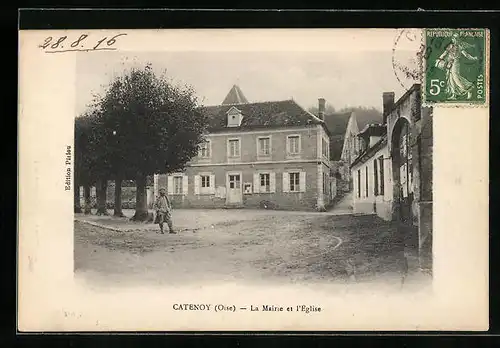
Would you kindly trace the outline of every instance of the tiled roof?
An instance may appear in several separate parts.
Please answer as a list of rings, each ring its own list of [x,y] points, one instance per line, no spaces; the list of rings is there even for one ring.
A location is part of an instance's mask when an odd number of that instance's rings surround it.
[[[351,116],[352,112],[348,111],[350,112],[336,113],[328,114],[324,116],[325,123],[328,129],[332,135],[345,135],[348,123]]]
[[[238,85],[233,85],[233,86],[227,95],[221,105],[239,104],[248,103],[248,101],[241,90]]]
[[[327,114],[324,117],[325,123],[330,133],[330,160],[335,161],[340,160],[344,142],[345,135],[350,117],[351,117],[352,112],[347,112]]]
[[[338,134],[339,135],[334,135],[330,136],[330,160],[335,161],[339,161],[341,158],[345,135],[343,133],[342,135]]]
[[[356,112],[355,115],[358,127],[360,131],[364,129],[368,124],[379,124],[383,123],[383,117],[381,113],[372,113]]]
[[[364,137],[369,136],[381,136],[385,134],[387,130],[386,125],[380,124],[368,124],[361,130],[360,131],[359,135]]]
[[[350,166],[350,168],[352,168],[357,165],[357,164],[366,162],[366,160],[370,158],[373,154],[381,148],[387,145],[387,136],[385,135],[383,136],[382,136],[380,140],[371,147],[370,147],[363,152],[354,160]]]
[[[233,105],[224,105],[208,106],[200,108],[209,118],[209,130],[212,131],[227,129],[227,111],[233,107],[241,111],[243,117],[240,127],[231,127],[230,129],[238,129],[266,127],[289,126],[302,126],[310,124],[320,124],[323,122],[305,110],[293,100],[284,100],[282,101],[258,102]]]
[[[331,134],[330,139],[330,158],[332,161],[336,161],[340,160],[341,154],[343,148],[346,131],[350,119],[353,112],[348,110],[347,112],[335,113],[325,115],[325,124]],[[354,111],[355,119],[357,121],[358,129],[361,130],[370,124],[377,124],[383,122],[382,115],[374,112],[358,112]]]

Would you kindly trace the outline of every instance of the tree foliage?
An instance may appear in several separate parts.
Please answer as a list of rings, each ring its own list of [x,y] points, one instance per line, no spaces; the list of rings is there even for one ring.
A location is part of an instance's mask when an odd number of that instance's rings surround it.
[[[90,185],[94,184],[103,168],[100,164],[100,156],[99,151],[96,147],[97,144],[96,133],[98,127],[97,122],[97,110],[90,110],[90,111],[76,118],[75,123],[74,143],[75,149],[75,182],[79,185]]]
[[[145,188],[152,174],[173,172],[183,170],[186,163],[197,154],[199,145],[203,140],[208,123],[207,117],[197,103],[197,99],[192,88],[187,86],[177,86],[170,82],[165,75],[156,75],[149,64],[142,68],[134,68],[128,73],[114,79],[102,97],[97,98],[89,111],[75,121],[75,141],[79,159],[78,168],[79,178],[83,184],[88,183],[104,182],[108,179],[118,180],[120,186],[123,180],[128,184],[133,179],[137,187],[135,220],[147,219],[146,194]]]
[[[340,112],[355,112],[356,116],[361,118],[372,119],[378,119],[382,120],[382,112],[376,108],[374,107],[354,106],[356,107],[346,107],[341,109]]]
[[[99,103],[100,113],[98,119],[98,146],[102,151],[101,155],[104,168],[109,168],[111,174],[122,173],[125,179],[135,178],[137,174],[146,175],[182,170],[187,161],[197,154],[198,146],[203,139],[203,135],[207,124],[206,116],[200,112],[197,106],[197,100],[191,87],[174,86],[164,75],[156,76],[149,65],[142,69],[132,69],[130,73],[116,78]]]

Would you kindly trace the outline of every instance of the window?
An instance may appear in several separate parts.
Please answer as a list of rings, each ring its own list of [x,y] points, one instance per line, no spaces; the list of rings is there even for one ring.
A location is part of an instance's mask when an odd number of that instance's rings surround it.
[[[300,152],[300,136],[298,135],[290,135],[292,136],[288,136],[288,153],[293,155],[301,153]]]
[[[229,188],[232,189],[240,189],[240,175],[238,174],[232,174],[230,175],[229,176]]]
[[[202,175],[200,176],[201,180],[201,187],[204,188],[210,188],[210,176],[208,175]]]
[[[200,144],[199,153],[199,157],[204,158],[209,158],[210,156],[210,141],[207,141]]]
[[[322,139],[322,156],[326,158],[330,157],[329,156],[328,152],[329,150],[328,142],[324,139]]]
[[[400,151],[401,157],[402,158],[408,157],[407,156],[407,134],[404,134],[401,138],[401,143],[400,147],[401,153]]]
[[[270,174],[266,173],[261,173],[260,176],[260,192],[270,192]]]
[[[357,174],[357,195],[360,199],[361,195],[361,174],[360,169],[358,169]]]
[[[269,172],[253,172],[253,185],[254,193],[272,193],[276,192],[276,173],[271,171]],[[288,174],[286,174],[286,178],[284,182],[286,181],[286,187],[289,188],[288,179]],[[285,186],[283,189],[285,193],[286,191]],[[283,173],[283,178],[285,175],[285,173]]]
[[[379,175],[378,168],[378,161],[376,158],[373,163],[373,167],[374,183],[374,194],[376,197],[379,193],[379,184],[378,173]]]
[[[228,139],[229,149],[229,156],[232,157],[239,157],[240,155],[240,144],[239,139],[230,139],[229,141]]]
[[[260,137],[262,138],[258,138],[258,155],[261,156],[269,156],[270,154],[270,138],[268,137]]]
[[[182,194],[183,192],[183,177],[181,176],[174,176],[173,178],[174,194]]]
[[[241,111],[234,107],[232,107],[228,110],[227,115],[227,126],[230,127],[240,127],[243,116],[241,112]]]
[[[368,181],[368,166],[366,166],[365,169],[365,197],[368,197],[368,191],[369,193],[368,188],[369,188]]]
[[[328,175],[325,173],[323,173],[323,194],[328,194],[329,190],[328,179]]]
[[[208,195],[215,194],[215,175],[212,173],[206,172],[204,173],[199,173],[199,175],[195,175],[193,179],[194,179],[194,195]],[[186,190],[186,187],[183,189]]]
[[[289,178],[290,192],[299,192],[300,188],[300,173],[296,172],[297,173],[289,173]]]
[[[384,195],[384,162],[383,156],[381,156],[378,158],[379,164],[380,165],[378,165],[380,173],[379,178],[380,186],[379,193],[380,195]]]

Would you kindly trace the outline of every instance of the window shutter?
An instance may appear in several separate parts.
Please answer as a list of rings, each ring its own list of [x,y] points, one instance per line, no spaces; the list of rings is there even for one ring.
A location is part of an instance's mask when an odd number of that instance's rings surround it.
[[[283,172],[283,179],[282,184],[283,192],[289,192],[290,187],[289,182],[289,173],[287,172]]]
[[[299,181],[300,188],[300,192],[305,192],[306,184],[306,172],[300,172],[300,183]]]
[[[215,194],[215,175],[210,175],[210,192],[211,194]]]
[[[172,195],[174,193],[173,176],[169,175],[167,178],[167,190],[169,195]]]
[[[199,175],[195,175],[194,178],[194,193],[195,195],[199,195],[200,193],[200,177]]]
[[[188,176],[183,176],[183,181],[182,179],[183,188],[182,186],[183,191],[183,195],[187,195],[188,193]]]
[[[253,176],[253,189],[254,193],[259,193],[260,187],[260,182],[259,173],[254,173]]]
[[[271,193],[275,193],[276,189],[275,186],[275,174],[276,173],[272,172],[270,174],[270,191]]]

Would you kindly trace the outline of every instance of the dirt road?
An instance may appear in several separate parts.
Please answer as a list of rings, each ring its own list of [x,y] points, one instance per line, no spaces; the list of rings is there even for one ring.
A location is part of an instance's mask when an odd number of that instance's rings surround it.
[[[207,213],[196,215],[196,210],[191,213],[192,227],[176,235],[159,235],[152,225],[130,232],[114,231],[75,221],[75,273],[98,283],[112,282],[116,283],[151,282],[158,284],[176,284],[227,281],[236,281],[240,283],[293,283],[350,281],[353,267],[356,271],[356,281],[366,281],[383,275],[398,276],[401,268],[399,249],[391,241],[391,225],[371,216],[366,217],[288,214],[265,214],[257,213],[253,216],[236,211],[226,211],[224,219]],[[185,229],[189,223],[189,214],[187,220],[179,222]]]

